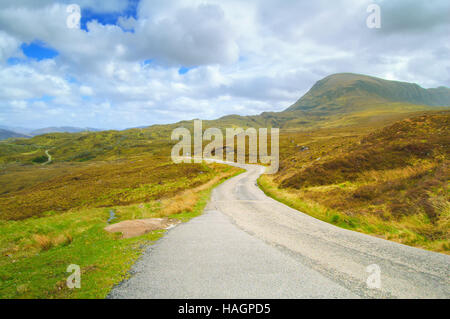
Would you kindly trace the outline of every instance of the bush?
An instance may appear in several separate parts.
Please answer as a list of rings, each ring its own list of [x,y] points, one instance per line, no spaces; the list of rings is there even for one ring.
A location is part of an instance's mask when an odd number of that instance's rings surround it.
[[[48,161],[48,160],[47,156],[43,155],[44,156],[39,156],[32,159],[32,162],[35,163],[44,163]]]
[[[331,219],[331,222],[335,224],[339,222],[340,218],[339,219],[339,215],[333,215]]]
[[[378,196],[376,187],[375,186],[367,185],[363,185],[354,191],[352,196],[355,198],[363,200],[371,200]]]

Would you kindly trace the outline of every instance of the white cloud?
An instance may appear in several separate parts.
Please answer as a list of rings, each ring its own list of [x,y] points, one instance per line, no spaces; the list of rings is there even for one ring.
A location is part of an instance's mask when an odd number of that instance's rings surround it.
[[[92,88],[87,86],[84,86],[84,85],[80,87],[80,94],[84,96],[92,96],[94,93]]]
[[[29,65],[16,65],[0,69],[0,100],[21,99],[37,99],[46,96],[69,96],[72,92],[69,83],[57,74],[58,70],[49,70],[48,66],[38,63],[34,63]]]
[[[13,55],[17,55],[18,53],[18,47],[20,46],[20,42],[17,39],[2,31],[0,31],[0,63],[4,63],[7,59]]]

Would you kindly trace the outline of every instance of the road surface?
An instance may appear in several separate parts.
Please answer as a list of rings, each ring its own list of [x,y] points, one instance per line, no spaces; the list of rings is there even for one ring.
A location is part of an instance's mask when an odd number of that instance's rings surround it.
[[[203,215],[172,229],[161,239],[147,250],[132,268],[130,279],[121,283],[111,291],[109,298],[450,298],[450,256],[418,249],[340,228],[318,220],[282,204],[268,197],[257,187],[256,180],[265,169],[259,165],[234,165],[246,168],[246,172],[227,181],[213,190],[212,197]],[[379,282],[380,288],[374,288]],[[380,271],[377,277],[376,268]]]
[[[47,162],[43,163],[43,165],[45,165],[51,163],[52,159],[52,157],[49,153],[48,154],[49,150],[46,150],[45,153],[48,158]]]

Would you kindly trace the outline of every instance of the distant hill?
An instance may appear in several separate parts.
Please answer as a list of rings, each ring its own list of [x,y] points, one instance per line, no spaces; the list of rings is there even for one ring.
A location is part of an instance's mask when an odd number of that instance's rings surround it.
[[[89,131],[92,132],[100,131],[99,129],[91,128],[86,128],[72,127],[68,126],[66,127],[50,127],[34,130],[30,132],[30,135],[34,136],[51,133],[76,133]]]
[[[31,134],[29,134],[32,130],[32,129],[16,126],[12,126],[0,125],[0,129],[3,129],[8,131],[12,131],[13,132],[18,133],[29,136]]]
[[[29,136],[15,132],[3,129],[0,129],[0,140],[4,140],[10,138],[24,138],[31,137]]]
[[[386,80],[379,78],[363,75],[347,73],[341,73],[328,76],[314,84],[310,90],[294,104],[286,110],[287,112],[300,110],[305,111],[321,111],[330,113],[334,113],[338,112],[343,113],[358,111],[376,103],[390,103],[394,102],[430,106],[450,106],[450,89],[443,87],[431,89],[425,89],[416,84],[404,82]]]

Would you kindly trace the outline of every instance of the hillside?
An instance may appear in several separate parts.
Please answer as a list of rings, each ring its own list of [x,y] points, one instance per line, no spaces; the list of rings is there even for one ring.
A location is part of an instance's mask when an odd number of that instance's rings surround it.
[[[328,130],[309,134],[294,134],[289,137],[291,143],[285,140],[279,153],[289,154],[281,161],[279,172],[275,175],[264,177],[262,183],[271,195],[286,201],[291,205],[316,217],[343,227],[379,236],[406,244],[446,252],[450,251],[449,197],[448,192],[450,144],[450,112],[429,112],[399,121],[386,127],[361,134],[349,131],[345,134],[339,131]],[[297,145],[293,151],[291,145]]]
[[[450,89],[443,87],[432,89],[424,89],[417,84],[404,82],[386,80],[379,78],[363,75],[347,73],[341,73],[328,76],[318,82],[302,97],[299,100],[286,110],[286,112],[301,110],[329,113],[346,113],[358,111],[369,108],[371,105],[385,103],[403,103],[428,106],[450,106]]]
[[[359,173],[369,170],[389,170],[414,165],[419,162],[428,161],[442,161],[450,156],[450,112],[436,114],[429,114],[404,120],[369,134],[361,139],[351,147],[339,154],[334,153],[328,154],[324,157],[299,171],[282,182],[282,187],[293,187],[297,188],[340,183],[346,181],[352,181],[358,179]]]

